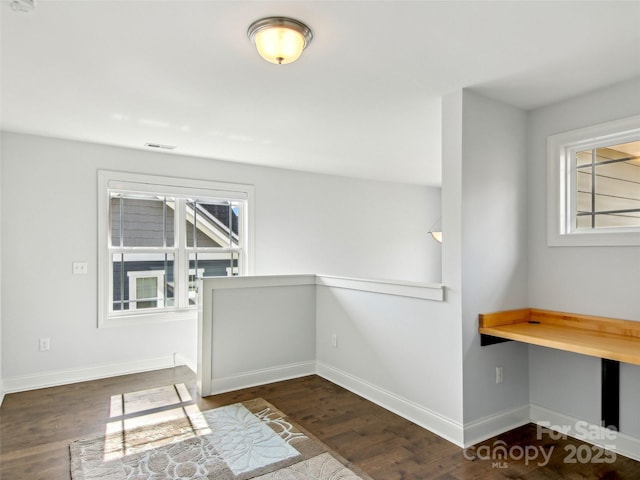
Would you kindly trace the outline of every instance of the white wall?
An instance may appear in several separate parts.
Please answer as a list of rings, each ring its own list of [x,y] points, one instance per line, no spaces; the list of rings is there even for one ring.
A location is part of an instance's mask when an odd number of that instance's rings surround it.
[[[255,184],[255,269],[257,274],[292,273],[324,273],[357,277],[392,278],[428,282],[440,281],[440,246],[427,235],[427,229],[440,214],[439,189],[318,175],[217,161],[39,137],[4,132],[3,137],[2,209],[3,347],[5,381],[19,387],[38,383],[47,372],[55,372],[50,381],[111,372],[136,366],[155,368],[173,353],[179,353],[195,364],[196,322],[96,329],[97,169],[107,169]],[[89,262],[88,276],[71,275],[71,262],[77,260]],[[51,338],[51,351],[42,353],[37,350],[39,337]]]
[[[273,362],[276,366],[315,361],[315,285],[295,285],[286,287],[272,288],[268,287],[255,287],[248,290],[232,289],[216,291],[213,303],[214,312],[213,317],[212,378],[222,379],[265,368],[269,358],[269,365]]]
[[[452,322],[444,315],[443,290],[441,286],[401,282],[381,281],[310,275],[271,275],[263,276],[205,279],[202,286],[203,302],[199,323],[202,339],[199,354],[199,385],[204,395],[315,373],[360,394],[461,445],[464,439],[461,420],[460,341],[456,331],[460,322]]]
[[[463,441],[461,414],[461,402],[459,322],[452,321],[447,312],[451,306],[447,303],[403,296],[323,286],[318,286],[316,300],[317,361],[319,374],[402,415],[420,425],[460,445]],[[337,347],[332,344],[332,335],[337,335]]]
[[[443,316],[446,320],[450,330],[450,334],[456,343],[447,356],[438,364],[455,383],[457,393],[457,397],[451,401],[456,413],[455,418],[460,424],[464,425],[463,386],[462,321],[462,163],[462,91],[442,97],[442,150],[443,154],[442,177],[442,227],[443,233],[442,256],[442,282],[446,289],[446,307],[443,311]],[[464,434],[461,442],[464,443]]]
[[[531,112],[528,134],[529,220],[529,306],[533,307],[634,320],[640,321],[640,297],[638,293],[640,265],[640,247],[548,247],[546,239],[546,140],[551,135],[640,114],[640,79],[636,79]],[[599,360],[588,357],[531,346],[529,364],[531,378],[530,397],[532,403],[560,413],[596,424],[600,423],[600,397]],[[621,398],[620,431],[640,438],[640,416],[637,409],[640,404],[640,367],[623,363],[621,367]]]
[[[2,297],[3,296],[2,289],[2,138],[0,135],[0,406],[4,398],[4,389],[2,363],[2,314],[3,310]]]
[[[528,421],[528,389],[527,346],[513,342],[481,348],[478,330],[478,313],[525,307],[527,303],[526,220],[526,114],[522,111],[484,97],[471,91],[465,90],[445,96],[443,100],[443,236],[443,282],[447,288],[447,299],[450,308],[451,320],[459,323],[463,366],[458,374],[463,386],[463,414],[466,445]],[[504,367],[504,382],[497,386],[495,379],[495,366]]]
[[[316,373],[315,275],[270,275],[263,276],[216,278],[204,279],[202,283],[203,300],[199,314],[198,377],[200,395],[204,396]]]
[[[428,235],[428,228],[440,217],[440,189],[301,173],[282,170],[253,168],[243,176],[248,183],[256,183],[256,274],[272,274],[312,273],[354,277],[395,279],[424,282],[441,282],[441,246]]]
[[[481,348],[478,330],[478,313],[527,307],[527,244],[526,115],[524,111],[487,98],[465,89],[463,98],[462,211],[462,306],[464,369],[464,401],[465,423],[528,405],[528,385],[527,346],[516,342],[512,342]],[[504,370],[504,383],[495,384],[495,366],[502,366]]]

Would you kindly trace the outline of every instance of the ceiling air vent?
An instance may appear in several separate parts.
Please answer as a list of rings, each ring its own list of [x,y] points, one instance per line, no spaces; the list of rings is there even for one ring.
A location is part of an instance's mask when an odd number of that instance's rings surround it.
[[[176,148],[176,146],[160,144],[158,143],[145,143],[145,146],[151,148],[159,149],[172,150]]]
[[[13,0],[11,3],[11,7],[14,11],[26,13],[30,12],[34,10],[36,5],[36,0]]]

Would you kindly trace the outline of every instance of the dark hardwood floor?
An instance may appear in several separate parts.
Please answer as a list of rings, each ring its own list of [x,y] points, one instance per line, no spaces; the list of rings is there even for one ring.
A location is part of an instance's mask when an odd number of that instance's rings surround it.
[[[68,445],[72,440],[102,435],[109,420],[112,396],[175,384],[186,384],[195,404],[202,410],[259,397],[269,401],[344,457],[358,465],[376,480],[423,479],[455,480],[470,479],[607,479],[640,479],[640,463],[621,456],[611,463],[604,463],[612,455],[572,439],[553,440],[548,434],[539,435],[536,426],[528,425],[487,441],[481,445],[465,451],[447,441],[360,397],[317,376],[311,376],[199,399],[195,390],[195,374],[185,367],[170,369],[106,379],[7,395],[0,411],[0,478],[8,480],[66,480],[70,478]],[[506,445],[509,454],[502,462],[484,457],[498,452],[501,445]],[[576,463],[567,463],[574,451]],[[157,407],[150,399],[149,409]]]

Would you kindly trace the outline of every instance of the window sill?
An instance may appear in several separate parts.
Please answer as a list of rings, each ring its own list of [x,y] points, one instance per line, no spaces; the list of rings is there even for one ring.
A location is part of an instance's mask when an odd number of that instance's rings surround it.
[[[198,311],[197,307],[187,309],[138,313],[133,313],[124,315],[112,314],[100,319],[98,327],[103,328],[140,325],[147,324],[154,324],[181,321],[193,321],[197,320]]]
[[[551,233],[548,237],[548,246],[559,246],[640,246],[640,232],[614,232],[592,231],[565,234]]]

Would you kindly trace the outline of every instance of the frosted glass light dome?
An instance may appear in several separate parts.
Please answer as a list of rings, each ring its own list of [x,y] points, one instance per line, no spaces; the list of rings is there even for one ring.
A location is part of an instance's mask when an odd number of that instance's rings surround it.
[[[286,64],[291,63],[298,59],[313,37],[311,30],[303,23],[293,19],[282,17],[269,17],[258,20],[249,27],[247,34],[256,47],[260,55],[266,60],[275,64]]]

